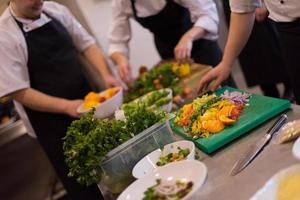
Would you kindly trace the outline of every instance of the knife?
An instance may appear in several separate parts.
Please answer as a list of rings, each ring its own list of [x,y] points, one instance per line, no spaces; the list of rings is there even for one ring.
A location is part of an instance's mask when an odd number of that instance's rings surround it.
[[[274,124],[259,141],[254,144],[253,143],[242,156],[234,165],[230,173],[230,175],[234,176],[235,175],[242,171],[255,157],[264,147],[270,140],[275,132],[279,132],[278,131],[287,120],[287,116],[286,114],[282,114],[279,118]]]

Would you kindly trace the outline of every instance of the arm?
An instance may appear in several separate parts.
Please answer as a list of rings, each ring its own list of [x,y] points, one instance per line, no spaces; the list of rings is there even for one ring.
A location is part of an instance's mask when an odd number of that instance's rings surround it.
[[[199,84],[199,92],[208,89],[215,91],[219,85],[225,80],[227,79],[230,73],[233,63],[243,48],[247,41],[251,33],[253,26],[255,18],[255,14],[256,13],[252,12],[241,14],[231,12],[231,19],[229,33],[227,42],[222,60],[218,66],[208,72],[201,80]],[[213,85],[209,88],[208,87],[212,81],[215,81]]]
[[[127,83],[131,83],[133,80],[131,69],[128,59],[123,53],[119,52],[114,52],[111,56],[111,57],[114,62],[118,67],[119,74],[122,80],[123,80]]]
[[[84,101],[80,100],[69,100],[52,96],[43,93],[31,88],[26,88],[14,92],[9,95],[15,100],[19,102],[23,105],[34,110],[44,112],[55,113],[66,114],[72,117],[79,117],[79,115],[76,110],[79,105]]]
[[[264,4],[263,0],[262,2],[262,6],[260,8],[256,8],[255,13],[255,18],[257,22],[264,22],[268,16],[269,13],[265,5]]]
[[[131,38],[131,29],[129,19],[131,17],[131,13],[128,12],[128,10],[131,11],[130,2],[124,3],[120,1],[112,0],[112,21],[110,25],[109,36],[108,34],[109,44],[109,54],[114,63],[117,65],[119,74],[122,80],[129,83],[133,80],[131,71],[131,67],[129,64],[129,53],[128,44]],[[129,5],[129,10],[128,8]]]
[[[105,58],[102,51],[96,44],[92,44],[83,51],[84,56],[85,56],[90,63],[99,71],[103,78],[106,86],[107,87],[117,86],[120,85],[119,81],[118,81],[113,77],[108,69],[107,62],[106,64]]]
[[[182,60],[187,59],[191,57],[191,52],[193,44],[193,40],[194,41],[203,37],[207,32],[206,30],[201,27],[193,27],[181,37],[180,41],[179,41],[174,50],[174,54],[176,59],[178,60]]]
[[[180,60],[189,58],[191,56],[191,52],[193,44],[193,41],[203,38],[211,40],[216,40],[218,36],[218,24],[219,20],[215,3],[211,0],[197,0],[193,1],[187,0],[178,0],[178,3],[185,7],[189,10],[194,26],[182,36],[180,40],[174,50],[174,54],[176,59]]]

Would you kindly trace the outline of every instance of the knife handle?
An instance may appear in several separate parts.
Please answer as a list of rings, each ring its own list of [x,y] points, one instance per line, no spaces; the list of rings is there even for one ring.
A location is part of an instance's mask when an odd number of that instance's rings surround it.
[[[267,134],[268,134],[272,135],[280,129],[285,122],[286,124],[287,118],[288,118],[286,114],[282,114],[276,121],[273,125],[267,132]]]

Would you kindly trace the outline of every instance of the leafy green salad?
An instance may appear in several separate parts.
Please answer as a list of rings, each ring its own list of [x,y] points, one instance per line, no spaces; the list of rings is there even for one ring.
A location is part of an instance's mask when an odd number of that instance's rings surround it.
[[[172,162],[177,161],[183,160],[190,154],[190,150],[189,148],[181,149],[179,146],[178,149],[179,151],[176,153],[170,153],[165,156],[161,156],[159,159],[159,161],[155,164],[158,166],[162,166]]]
[[[69,177],[75,177],[79,183],[87,185],[98,183],[101,179],[101,174],[98,166],[104,161],[108,152],[125,142],[146,129],[159,122],[161,122],[167,119],[167,112],[156,110],[152,110],[144,105],[139,105],[128,112],[125,111],[125,120],[120,120],[114,119],[110,120],[106,119],[98,119],[93,116],[95,109],[86,115],[82,116],[79,120],[74,120],[68,129],[65,137],[63,138],[64,142],[63,148],[66,159],[66,162],[69,168]]]
[[[148,188],[144,193],[144,195],[143,200],[180,200],[185,197],[188,193],[192,191],[193,186],[193,182],[190,181],[188,182],[182,180],[178,180],[174,182],[170,183],[169,181],[164,181],[161,179],[157,179],[155,185]]]
[[[162,64],[157,67],[155,67],[149,71],[142,74],[133,84],[129,89],[127,94],[125,95],[124,100],[125,102],[129,102],[149,92],[164,88],[170,88],[173,90],[174,94],[180,94],[182,93],[182,89],[178,86],[179,80],[179,76],[175,73],[173,72],[171,63],[164,63],[166,64]]]
[[[130,110],[134,110],[139,104],[143,104],[147,107],[156,108],[158,108],[162,106],[171,102],[173,98],[169,96],[170,92],[172,92],[166,89],[163,89],[161,90],[151,92],[148,94],[135,100],[125,104],[123,104],[121,108],[126,112],[130,112]]]

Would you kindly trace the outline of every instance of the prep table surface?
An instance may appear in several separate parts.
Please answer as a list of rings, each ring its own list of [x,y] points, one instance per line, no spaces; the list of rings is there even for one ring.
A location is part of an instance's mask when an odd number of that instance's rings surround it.
[[[280,170],[300,162],[300,161],[295,158],[292,153],[292,149],[294,141],[284,144],[277,145],[271,141],[257,157],[252,162],[252,163],[241,172],[235,176],[230,176],[229,173],[234,164],[246,150],[250,145],[254,143],[264,135],[267,130],[274,122],[278,116],[260,126],[254,129],[244,136],[234,141],[213,154],[211,155],[207,155],[200,151],[198,151],[201,161],[204,162],[208,169],[208,175],[205,183],[196,195],[194,199],[209,200],[241,200],[248,199],[258,191],[267,181],[269,179]],[[292,105],[292,110],[287,111],[288,121],[291,121],[300,118],[300,106]]]

